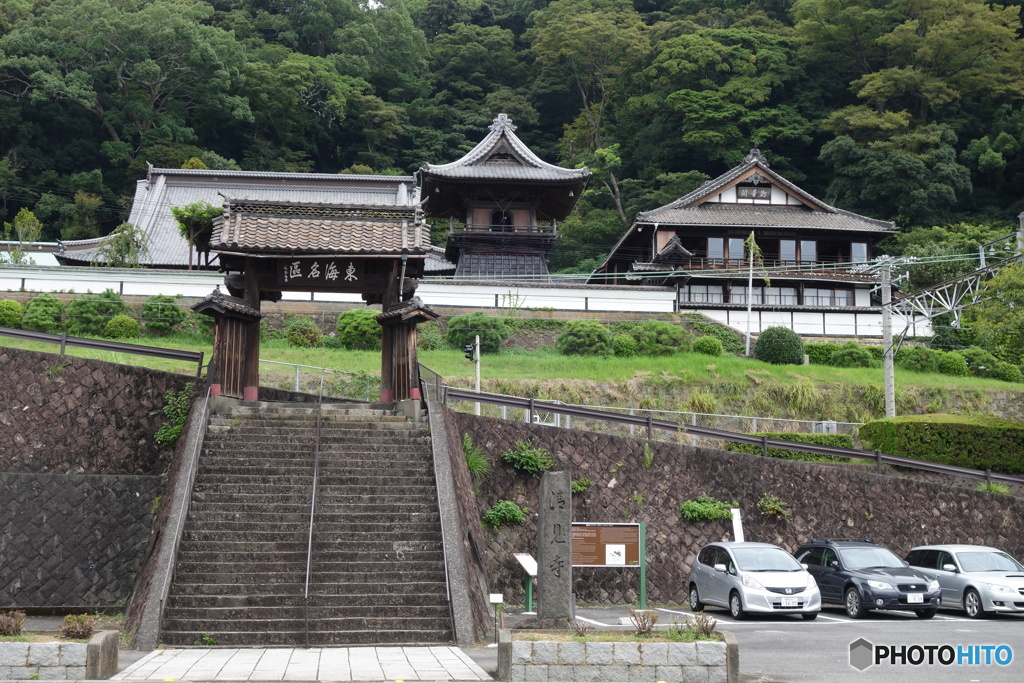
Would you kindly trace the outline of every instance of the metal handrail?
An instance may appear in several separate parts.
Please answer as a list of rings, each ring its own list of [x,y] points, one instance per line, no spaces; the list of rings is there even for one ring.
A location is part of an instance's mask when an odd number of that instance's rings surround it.
[[[198,468],[199,456],[203,442],[202,435],[194,441],[194,445],[189,455],[188,472],[182,503],[179,507],[177,515],[177,521],[172,539],[172,544],[170,556],[165,567],[163,584],[161,588],[159,603],[160,617],[157,621],[158,629],[161,622],[165,603],[168,597],[171,583],[172,572],[180,545],[183,526],[190,508],[192,492]],[[210,408],[211,389],[208,385],[204,403],[202,414],[199,418],[204,432],[209,418]],[[159,633],[157,638],[159,642]]]
[[[304,601],[305,643],[309,648],[308,605],[309,589],[311,570],[313,530],[317,495],[321,431],[322,406],[324,378],[322,375],[317,408],[316,434],[314,448],[314,465],[307,551],[307,562],[305,578]]]
[[[876,464],[876,471],[880,472],[882,463],[944,474],[984,480],[989,483],[996,481],[1024,486],[1024,477],[924,461],[906,457],[883,453],[879,450],[871,451],[796,442],[691,425],[685,425],[671,421],[599,411],[518,397],[512,397],[448,388],[444,392],[443,403],[454,400],[493,404],[523,409],[529,412],[529,422],[533,421],[534,411],[539,410],[567,415],[571,417],[596,419],[647,428],[648,438],[653,438],[653,430],[657,429],[760,446],[764,456],[770,448],[806,452],[843,458],[873,460]]]
[[[61,335],[0,327],[0,336],[45,343],[60,344],[60,355],[64,355],[65,347],[68,346],[170,359],[197,363],[196,377],[200,377],[203,365],[204,352],[196,352],[162,348],[158,347],[69,336],[65,333]]]

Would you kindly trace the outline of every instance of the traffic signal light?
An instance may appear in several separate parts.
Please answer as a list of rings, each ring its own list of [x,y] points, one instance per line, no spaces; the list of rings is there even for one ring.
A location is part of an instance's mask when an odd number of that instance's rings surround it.
[[[465,353],[465,357],[470,360],[475,360],[474,348],[474,344],[466,344],[464,347]]]

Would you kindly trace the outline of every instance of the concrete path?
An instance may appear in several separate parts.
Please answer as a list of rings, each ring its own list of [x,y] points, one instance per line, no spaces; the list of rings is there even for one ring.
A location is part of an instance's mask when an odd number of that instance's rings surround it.
[[[430,647],[380,647],[291,649],[287,648],[200,648],[155,650],[113,676],[111,680],[136,681],[436,681],[491,681],[491,677],[472,659],[457,647],[434,646]]]

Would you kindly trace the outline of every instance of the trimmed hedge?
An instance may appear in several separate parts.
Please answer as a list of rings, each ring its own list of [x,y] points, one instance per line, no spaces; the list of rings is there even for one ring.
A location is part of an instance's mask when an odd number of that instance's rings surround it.
[[[824,434],[784,432],[782,433],[753,433],[752,436],[766,436],[770,439],[775,439],[840,448],[854,448],[853,436],[842,434]],[[768,447],[768,457],[794,461],[811,462],[851,462],[846,458],[829,456],[803,451],[795,451]],[[754,444],[744,444],[733,442],[726,442],[723,450],[761,455],[762,446]]]
[[[810,364],[817,365],[830,365],[832,355],[840,346],[838,343],[807,343],[804,348]]]
[[[774,364],[786,364],[799,365],[803,363],[804,349],[804,344],[800,336],[789,328],[778,326],[774,326],[764,329],[760,334],[754,347],[754,357],[758,360]]]
[[[911,415],[873,421],[862,426],[859,431],[862,442],[886,453],[922,460],[982,470],[988,469],[1004,473],[1024,473],[1024,422],[980,416],[931,414],[927,415]]]

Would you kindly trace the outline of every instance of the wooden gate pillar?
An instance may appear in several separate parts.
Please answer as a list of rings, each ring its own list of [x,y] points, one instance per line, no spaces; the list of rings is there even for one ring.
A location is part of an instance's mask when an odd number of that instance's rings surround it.
[[[421,398],[417,356],[417,324],[434,320],[440,316],[428,307],[416,296],[410,300],[396,305],[376,318],[377,322],[382,326],[382,373],[381,402],[388,402]]]
[[[192,307],[195,312],[213,317],[215,321],[215,332],[213,356],[207,370],[207,379],[212,395],[223,395],[236,398],[245,398],[247,383],[248,340],[254,328],[258,345],[259,327],[262,315],[258,310],[254,310],[242,299],[222,294],[218,286],[214,292]],[[258,373],[258,346],[255,353]]]

